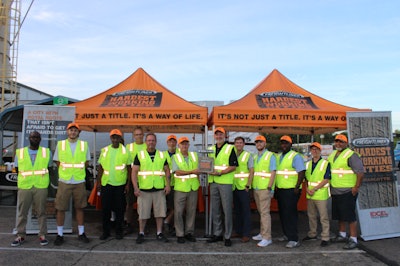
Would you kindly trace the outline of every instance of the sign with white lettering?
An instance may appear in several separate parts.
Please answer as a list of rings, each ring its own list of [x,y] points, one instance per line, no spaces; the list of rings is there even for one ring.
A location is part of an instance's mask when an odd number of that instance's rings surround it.
[[[357,204],[357,209],[361,231],[361,237],[365,240],[373,240],[400,236],[400,232],[398,222],[400,219],[400,212],[397,185],[394,170],[394,160],[391,123],[391,112],[371,112],[367,113],[355,112],[348,112],[347,115],[349,139],[351,145],[355,152],[359,154],[363,163],[365,170],[363,182],[360,188]]]

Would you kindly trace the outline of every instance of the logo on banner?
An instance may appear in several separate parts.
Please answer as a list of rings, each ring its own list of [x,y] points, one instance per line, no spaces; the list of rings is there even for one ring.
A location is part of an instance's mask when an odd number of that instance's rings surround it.
[[[103,107],[159,107],[161,103],[162,99],[162,92],[158,92],[150,90],[131,89],[133,90],[127,90],[120,92],[115,93],[106,96],[103,102],[100,106]]]
[[[371,147],[384,146],[388,146],[390,145],[390,141],[388,138],[376,137],[372,137],[368,138],[359,138],[352,141],[352,144],[356,147],[360,147],[367,146]]]
[[[385,218],[389,216],[389,214],[384,210],[380,210],[382,211],[374,211],[370,212],[370,217],[375,219],[376,218]]]
[[[7,173],[5,177],[5,178],[7,181],[16,183],[17,181],[17,175],[18,177],[17,173]]]
[[[310,97],[306,97],[302,95],[281,91],[277,91],[273,92],[266,92],[256,95],[256,99],[257,103],[260,108],[281,109],[287,109],[285,108],[294,109],[319,109],[313,102]]]

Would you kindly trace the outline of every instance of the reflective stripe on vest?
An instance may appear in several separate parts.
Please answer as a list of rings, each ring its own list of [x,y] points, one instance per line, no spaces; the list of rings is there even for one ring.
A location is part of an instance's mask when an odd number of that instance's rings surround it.
[[[233,177],[238,178],[244,178],[249,177],[249,173],[237,173],[233,175],[235,176]]]
[[[338,174],[339,177],[343,177],[344,174],[354,174],[354,171],[352,170],[345,170],[342,168],[338,169],[333,169],[331,172],[334,174]]]
[[[321,182],[322,184],[322,181],[318,182],[308,182],[308,185],[314,187],[318,186]],[[325,188],[329,187],[329,183],[326,184],[322,187],[327,187]]]
[[[139,175],[143,175],[144,177],[144,178],[148,175],[152,175],[163,176],[165,175],[165,171],[139,171],[138,173]]]
[[[60,166],[64,169],[69,168],[75,168],[80,169],[84,168],[85,164],[85,163],[72,164],[64,163],[60,162]]]
[[[224,165],[222,166],[214,166],[214,169],[217,170],[221,170],[221,171],[226,169],[229,167]]]
[[[24,178],[28,176],[37,175],[44,175],[49,173],[48,169],[42,169],[44,170],[29,171],[19,172]]]
[[[256,172],[255,171],[254,176],[259,176],[263,178],[266,178],[269,177],[267,178],[271,177],[271,173],[263,172]]]

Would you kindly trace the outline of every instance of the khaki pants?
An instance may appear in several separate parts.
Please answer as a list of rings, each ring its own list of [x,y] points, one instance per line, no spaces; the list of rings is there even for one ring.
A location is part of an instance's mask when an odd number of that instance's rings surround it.
[[[314,200],[308,199],[307,202],[307,211],[309,222],[309,229],[308,236],[313,238],[317,236],[318,216],[319,214],[322,230],[321,235],[321,239],[324,241],[329,241],[330,239],[330,227],[328,211],[328,200]]]
[[[260,235],[261,233],[263,239],[270,240],[271,240],[271,223],[270,206],[271,202],[272,194],[271,192],[265,189],[266,190],[253,190],[253,193],[257,208],[258,211],[260,215]]]
[[[18,236],[25,237],[26,235],[26,230],[27,218],[30,207],[33,206],[35,209],[36,216],[38,220],[39,230],[39,236],[45,236],[47,233],[46,210],[46,205],[48,192],[48,188],[40,189],[34,187],[30,189],[18,189],[18,203],[17,232]]]
[[[174,196],[174,224],[177,237],[182,237],[188,234],[194,235],[195,224],[196,212],[197,208],[198,192],[196,191],[184,192],[176,191],[175,189]],[[183,216],[186,211],[186,215],[185,223]]]

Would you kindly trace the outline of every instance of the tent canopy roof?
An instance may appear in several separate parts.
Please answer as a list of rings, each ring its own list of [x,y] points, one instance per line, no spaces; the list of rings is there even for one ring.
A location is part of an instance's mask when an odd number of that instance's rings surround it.
[[[69,105],[76,107],[76,117],[75,121],[80,125],[82,130],[98,132],[107,132],[114,128],[117,128],[124,132],[132,132],[133,127],[141,126],[145,132],[203,132],[207,122],[208,111],[206,107],[202,107],[187,101],[170,91],[145,72],[142,68],[138,68],[135,72],[122,82],[111,88],[99,94],[85,100]]]
[[[238,100],[226,105],[214,107],[212,112],[209,117],[208,125],[223,126],[226,130],[233,131],[241,131],[260,132],[282,134],[292,133],[293,134],[318,134],[332,132],[346,129],[346,111],[372,111],[369,109],[360,109],[349,107],[332,102],[320,97],[305,90],[294,83],[281,74],[278,70],[274,69],[270,74],[245,96]]]
[[[2,130],[4,130],[20,132],[22,131],[23,115],[24,109],[24,105],[21,105],[13,107],[7,109],[0,113],[1,129]],[[78,100],[62,96],[53,96],[55,97],[51,97],[44,99],[40,100],[29,103],[29,105],[53,105],[53,103],[54,99],[59,98],[66,98],[68,101],[68,103],[73,103],[78,101]]]

